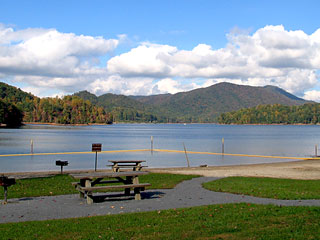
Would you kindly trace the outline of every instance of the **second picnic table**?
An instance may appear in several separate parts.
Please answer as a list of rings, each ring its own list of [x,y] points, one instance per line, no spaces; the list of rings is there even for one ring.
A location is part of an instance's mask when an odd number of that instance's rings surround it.
[[[142,166],[142,163],[146,161],[144,160],[109,160],[110,163],[112,163],[112,165],[107,165],[110,166],[111,166],[113,171],[116,172],[120,172],[120,169],[123,168],[130,168],[134,171],[141,171],[143,167],[148,167],[146,166]]]

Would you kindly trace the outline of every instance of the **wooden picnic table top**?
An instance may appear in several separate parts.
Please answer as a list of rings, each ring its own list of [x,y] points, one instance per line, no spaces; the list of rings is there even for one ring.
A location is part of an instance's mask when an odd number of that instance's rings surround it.
[[[144,160],[109,160],[109,162],[114,163],[138,163],[147,162]]]
[[[136,176],[145,175],[149,174],[149,172],[143,171],[128,171],[124,172],[100,172],[88,173],[74,174],[70,174],[73,178],[78,179],[88,179],[105,178],[114,178],[119,177]]]

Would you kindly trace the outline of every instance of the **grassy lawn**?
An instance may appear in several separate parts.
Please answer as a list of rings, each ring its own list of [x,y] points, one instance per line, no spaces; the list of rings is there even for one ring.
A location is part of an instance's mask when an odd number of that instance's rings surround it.
[[[213,191],[234,193],[267,198],[282,199],[320,199],[320,180],[300,180],[284,179],[266,178],[244,177],[229,177],[214,181],[203,184],[204,187],[208,189]]]
[[[75,182],[75,179],[68,175],[57,175],[53,177],[26,179],[17,180],[15,185],[8,188],[8,198],[34,197],[39,196],[61,195],[68,194],[79,193],[75,189],[71,184],[71,182]],[[194,175],[189,175],[167,174],[150,173],[150,174],[139,177],[141,183],[147,182],[152,184],[152,186],[146,189],[160,189],[173,188],[177,184],[185,180],[188,180],[198,176]],[[0,186],[0,199],[4,198],[3,188]]]
[[[241,203],[243,204],[237,204],[215,205],[191,208],[128,214],[58,220],[0,224],[0,239],[269,239],[277,239],[281,240],[290,239],[319,239],[320,233],[320,207],[280,207],[268,205],[254,205]]]

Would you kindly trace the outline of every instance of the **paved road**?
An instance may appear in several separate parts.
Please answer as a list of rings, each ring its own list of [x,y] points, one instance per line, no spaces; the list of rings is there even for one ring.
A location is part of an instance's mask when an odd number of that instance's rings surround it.
[[[91,205],[87,205],[85,200],[79,198],[79,194],[71,195],[54,196],[44,197],[14,199],[9,199],[9,203],[5,205],[0,204],[0,223],[39,220],[56,219],[82,217],[102,215],[159,210],[207,205],[213,204],[236,203],[242,202],[260,204],[271,204],[287,206],[320,206],[320,200],[280,200],[260,198],[247,196],[224,193],[213,192],[202,188],[201,184],[205,182],[217,179],[218,178],[201,177],[180,183],[174,189],[148,190],[142,193],[143,200],[139,201],[135,201],[133,196],[116,200],[113,198],[100,202],[95,203]],[[111,195],[116,195],[119,193],[114,193]]]

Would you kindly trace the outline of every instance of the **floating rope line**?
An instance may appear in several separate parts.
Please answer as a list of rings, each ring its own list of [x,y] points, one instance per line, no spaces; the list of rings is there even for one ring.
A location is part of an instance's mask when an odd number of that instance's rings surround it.
[[[275,156],[259,155],[242,154],[220,153],[206,152],[190,151],[186,151],[186,153],[191,154],[215,155],[225,156],[246,157],[266,158],[283,159],[305,160],[312,160],[310,159],[320,160],[320,158],[314,157],[315,158],[299,157]],[[40,153],[18,154],[6,154],[0,155],[0,157],[10,157],[31,156],[35,156],[56,155],[66,155],[87,154],[95,154],[95,152],[87,151],[89,152],[69,152],[47,153]],[[136,149],[134,150],[119,150],[101,151],[100,153],[110,154],[111,153],[118,153],[139,152],[147,152],[152,150],[150,149]],[[185,154],[185,151],[179,150],[157,149],[153,149],[153,152],[157,152],[176,153],[180,153]]]
[[[221,153],[205,152],[187,151],[188,154],[197,154],[216,155],[233,156],[244,157],[248,157],[267,158],[271,158],[286,159],[290,159],[305,160],[316,159],[320,159],[320,158],[313,158],[299,157],[295,157],[277,156],[272,156],[258,155],[240,154]],[[180,153],[184,153],[184,151],[176,150],[168,150],[158,149],[154,149],[154,151],[161,152]]]
[[[67,152],[49,153],[41,153],[17,154],[10,154],[0,155],[0,157],[9,157],[26,156],[36,156],[53,155],[65,155],[82,154],[95,154],[96,152],[89,151],[87,152]],[[98,153],[118,153],[133,152],[137,152],[150,151],[150,149],[140,149],[136,150],[120,150],[102,151]]]

